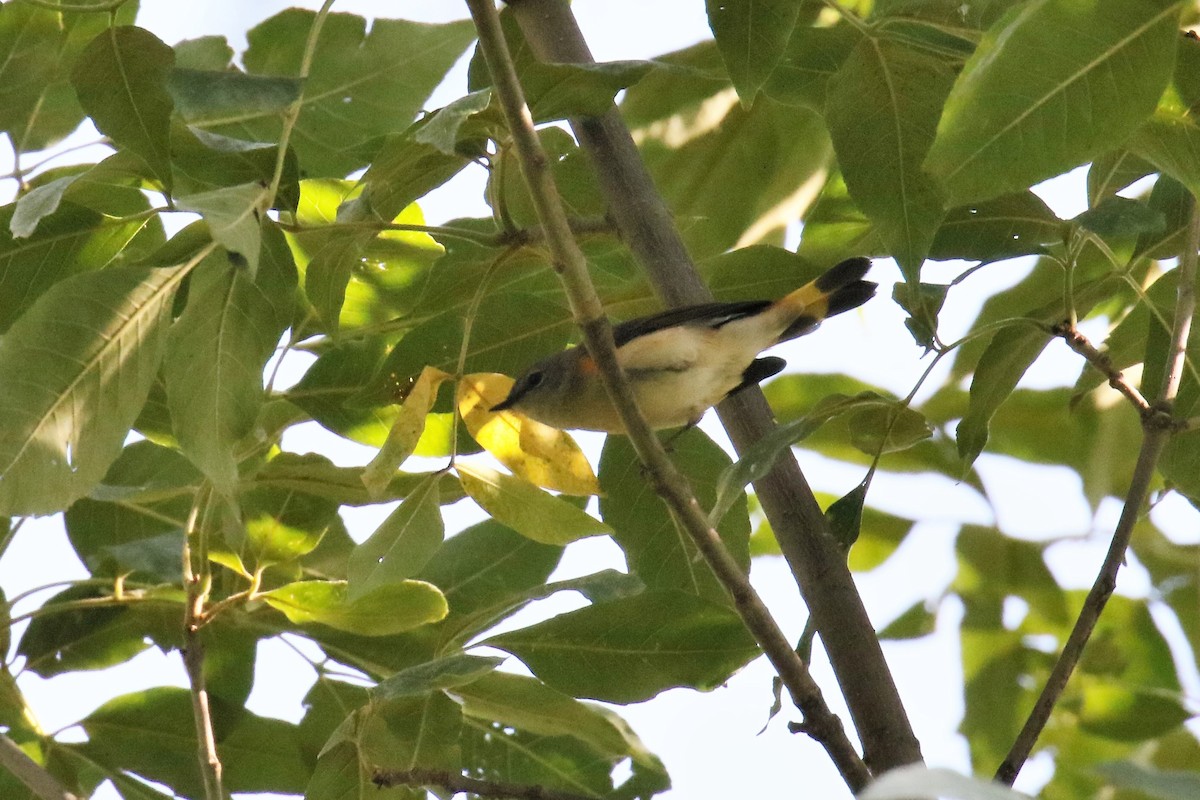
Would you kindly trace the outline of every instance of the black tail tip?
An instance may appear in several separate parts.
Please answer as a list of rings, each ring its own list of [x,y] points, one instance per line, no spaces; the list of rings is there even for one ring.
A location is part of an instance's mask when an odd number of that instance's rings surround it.
[[[874,282],[862,280],[855,280],[847,284],[839,286],[828,295],[826,316],[830,317],[861,306],[875,295],[877,286]]]
[[[816,279],[815,284],[822,293],[831,293],[842,287],[861,280],[871,268],[871,259],[861,256],[844,260],[832,267]]]

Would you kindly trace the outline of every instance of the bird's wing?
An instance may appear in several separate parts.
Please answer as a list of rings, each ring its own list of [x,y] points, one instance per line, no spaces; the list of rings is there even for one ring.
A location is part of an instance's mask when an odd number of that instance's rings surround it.
[[[771,305],[773,301],[757,300],[753,301],[707,303],[673,309],[634,319],[615,325],[613,331],[616,346],[621,347],[638,338],[675,326],[690,326],[706,328],[718,328],[729,322],[758,313]]]

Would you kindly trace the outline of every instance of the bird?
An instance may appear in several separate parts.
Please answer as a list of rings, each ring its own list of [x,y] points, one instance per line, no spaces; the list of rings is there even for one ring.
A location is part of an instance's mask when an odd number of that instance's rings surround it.
[[[627,376],[640,409],[653,429],[694,427],[707,410],[729,396],[779,373],[787,363],[782,358],[758,354],[776,344],[813,332],[824,319],[861,306],[874,295],[878,284],[863,279],[872,264],[866,256],[843,260],[807,284],[779,299],[705,303],[680,307],[618,323],[613,328],[617,359]],[[517,377],[505,399],[490,408],[491,412],[513,411],[558,429],[625,433],[625,428],[603,385],[597,363],[584,346],[571,347],[536,362]]]

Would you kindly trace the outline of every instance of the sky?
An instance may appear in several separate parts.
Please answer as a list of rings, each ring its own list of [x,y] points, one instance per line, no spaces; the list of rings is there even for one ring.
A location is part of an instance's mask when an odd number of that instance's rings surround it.
[[[1073,533],[1075,539],[1052,546],[1046,555],[1052,570],[1067,587],[1088,587],[1120,508],[1110,500],[1094,518],[1075,475],[1070,471],[985,455],[977,466],[996,504],[993,510],[970,489],[940,477],[881,474],[871,489],[870,502],[882,509],[922,520],[897,553],[880,568],[855,576],[873,620],[880,629],[916,601],[926,600],[939,614],[936,634],[914,641],[885,643],[885,650],[929,764],[969,771],[966,743],[955,733],[962,711],[957,601],[940,598],[956,571],[952,543],[960,522],[999,524],[1007,534],[1038,541]],[[786,730],[787,711],[765,727],[772,698],[770,666],[760,658],[710,694],[673,689],[646,703],[618,708],[648,745],[664,759],[675,783],[668,800],[782,796],[802,777],[809,797],[847,797],[846,789],[819,746]],[[899,272],[891,262],[879,261],[871,276],[883,285],[878,299],[825,325],[818,334],[781,346],[779,354],[809,372],[846,372],[904,395],[927,365],[903,328],[903,314],[887,298]],[[572,6],[597,60],[643,59],[692,44],[710,36],[700,0],[577,0]],[[111,697],[153,685],[188,685],[178,655],[150,651],[119,667],[96,673],[73,674],[46,680],[24,674],[19,682],[46,729],[63,731],[65,740],[83,735],[69,726]],[[317,8],[319,2],[143,0],[138,23],[169,43],[202,35],[225,34],[237,52],[244,48],[246,29],[291,5]],[[87,576],[66,542],[59,515],[29,522],[0,561],[0,585],[10,597],[43,584]],[[262,642],[250,708],[257,713],[297,721],[303,712],[300,702],[315,674],[293,648],[307,645],[294,637],[290,643]],[[945,341],[966,330],[984,297],[1023,278],[1031,264],[1017,260],[983,270],[968,281],[942,320]],[[790,637],[797,638],[805,622],[802,602],[782,558],[757,559],[751,579]],[[466,17],[466,6],[446,0],[339,0],[333,10],[437,22]],[[480,198],[481,174],[470,174],[421,202],[429,223],[487,211]],[[286,436],[285,450],[324,452],[340,464],[366,464],[375,451],[347,442],[310,422]],[[572,544],[555,580],[624,564],[616,545],[601,538]],[[800,451],[800,462],[816,490],[842,495],[861,480],[863,470]],[[1038,388],[1074,383],[1079,362],[1056,341],[1021,384]],[[1081,170],[1040,186],[1039,192],[1062,218],[1084,210]],[[1155,511],[1155,518],[1183,542],[1195,515],[1176,498]],[[384,518],[392,506],[345,511],[350,533],[361,540]],[[435,108],[465,93],[465,61],[459,64],[428,105]],[[818,656],[812,670],[835,712],[848,719],[825,661]],[[518,627],[573,607],[570,598],[524,611],[505,627]],[[1122,572],[1119,592],[1144,596],[1149,584],[1136,562]],[[1048,777],[1048,763],[1043,758],[1027,768],[1017,786],[1033,792]],[[462,502],[453,508],[449,524],[457,529],[482,517]],[[932,265],[929,280],[948,280],[962,271],[963,264]],[[300,355],[281,369],[281,381],[298,378],[307,364]],[[704,428],[719,441],[726,441],[710,414]],[[597,454],[600,436],[583,436],[585,447]],[[1192,696],[1200,694],[1194,667],[1187,677]],[[97,800],[112,800],[117,794],[102,789]]]

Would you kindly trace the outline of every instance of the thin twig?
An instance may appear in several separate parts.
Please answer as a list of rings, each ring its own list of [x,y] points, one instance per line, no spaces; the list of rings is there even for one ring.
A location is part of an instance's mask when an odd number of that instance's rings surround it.
[[[425,786],[436,786],[446,789],[450,794],[469,793],[477,797],[492,798],[510,798],[514,800],[595,800],[594,796],[546,788],[541,786],[482,780],[468,777],[446,770],[424,769],[405,770],[375,770],[371,781],[379,788],[402,786],[418,787]]]
[[[1052,328],[1052,332],[1063,339],[1071,350],[1085,358],[1090,364],[1108,378],[1108,384],[1122,394],[1131,402],[1142,418],[1146,419],[1156,412],[1137,387],[1128,382],[1121,371],[1114,367],[1108,355],[1095,347],[1075,326],[1070,320],[1065,320]]]
[[[0,732],[0,767],[8,771],[36,796],[42,800],[81,800],[78,796],[70,792],[59,780],[31,758],[9,737]]]
[[[1180,260],[1176,307],[1166,371],[1151,414],[1143,417],[1144,436],[1122,511],[1106,556],[1072,630],[1034,708],[994,777],[999,782],[1012,785],[1045,726],[1054,706],[1065,689],[1104,608],[1115,587],[1118,572],[1123,564],[1132,533],[1146,499],[1158,458],[1176,424],[1172,416],[1172,409],[1179,387],[1186,359],[1186,349],[1196,305],[1194,289],[1200,245],[1200,208],[1194,208],[1191,215],[1186,248]]]
[[[921,751],[870,618],[850,572],[840,544],[831,536],[823,512],[793,454],[782,452],[769,473],[754,482],[754,488],[805,603],[816,625],[863,746],[863,759],[875,773],[921,760]],[[612,106],[600,116],[570,119],[572,130],[592,164],[594,174],[621,237],[644,270],[658,298],[668,307],[710,302],[713,298],[691,261],[669,209],[660,196],[619,111]],[[547,62],[594,63],[567,0],[508,0],[528,44],[538,58]],[[759,388],[749,387],[722,402],[716,410],[737,451],[743,453],[775,429],[774,416]]]
[[[587,347],[600,369],[601,377],[653,485],[732,598],[736,610],[775,668],[797,706],[802,709],[813,738],[823,745],[849,787],[857,791],[870,781],[870,774],[844,732],[840,721],[829,709],[816,682],[751,585],[746,574],[725,547],[718,533],[709,525],[686,480],[669,459],[638,408],[631,389],[617,361],[611,329],[587,271],[586,261],[573,237],[512,62],[493,0],[467,0],[498,98],[512,135],[523,173],[547,241],[555,269],[559,272]]]
[[[205,790],[206,800],[223,800],[222,765],[218,755],[204,673],[204,649],[199,632],[204,616],[204,605],[207,598],[207,560],[204,545],[200,545],[201,557],[196,559],[201,565],[199,574],[194,567],[191,542],[203,537],[205,525],[200,519],[201,509],[207,509],[212,493],[201,490],[197,494],[189,515],[186,527],[182,558],[183,581],[188,599],[185,608],[183,658],[191,689],[194,724],[197,739],[198,759]]]
[[[274,205],[285,169],[287,154],[290,138],[305,104],[305,94],[302,82],[300,94],[283,115],[283,122],[281,130],[275,167],[267,195],[268,205]],[[334,0],[326,0],[316,13],[306,41],[297,77],[303,82],[308,76],[321,30]]]
[[[353,230],[414,232],[459,239],[484,246],[493,247],[523,246],[537,243],[545,239],[540,227],[504,229],[489,233],[453,226],[439,226],[390,222],[379,220],[360,220],[352,222],[335,222],[320,225],[293,223],[280,223],[279,227],[286,231],[294,233],[317,232],[328,232],[332,230]],[[576,234],[611,233],[615,232],[611,221],[603,217],[569,218],[570,229]]]

